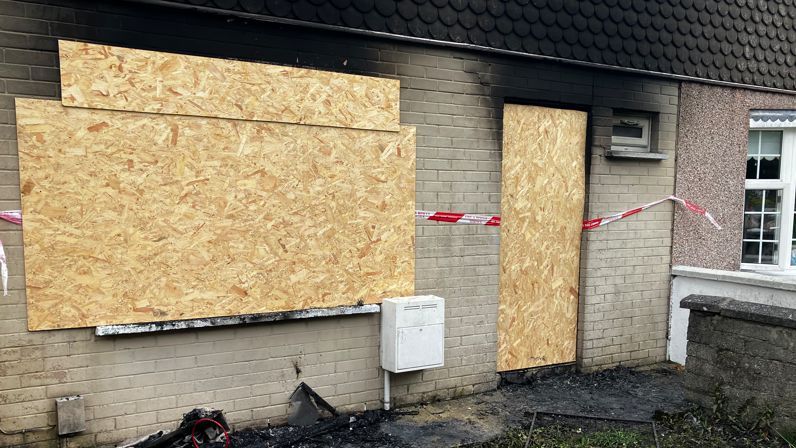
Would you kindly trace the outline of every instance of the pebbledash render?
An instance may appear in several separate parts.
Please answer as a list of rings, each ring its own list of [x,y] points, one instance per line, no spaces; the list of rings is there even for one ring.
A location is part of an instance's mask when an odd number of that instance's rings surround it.
[[[710,0],[657,2],[544,0],[531,2],[470,0],[290,2],[272,1],[148,1],[106,2],[87,0],[49,2],[9,0],[0,3],[0,206],[4,211],[21,208],[14,103],[17,97],[60,99],[57,41],[61,39],[400,79],[400,122],[417,128],[416,209],[500,214],[503,104],[530,104],[588,112],[585,219],[609,215],[675,194],[706,207],[725,229],[718,231],[697,215],[676,211],[671,201],[599,229],[582,232],[576,368],[586,370],[653,364],[667,359],[672,253],[678,265],[738,270],[743,243],[742,228],[749,110],[793,108],[795,51],[792,9],[773,1],[727,3]],[[220,408],[236,428],[284,421],[290,393],[302,380],[340,410],[380,409],[384,376],[379,363],[380,320],[378,313],[119,336],[96,336],[93,328],[31,332],[27,331],[22,227],[0,221],[0,235],[8,259],[9,295],[0,299],[0,446],[57,446],[55,398],[83,395],[87,429],[69,439],[70,447],[111,444],[175,425],[186,411],[199,406]],[[500,228],[416,221],[415,295],[431,294],[445,298],[445,367],[392,376],[393,405],[448,398],[495,389],[500,379],[496,369]]]

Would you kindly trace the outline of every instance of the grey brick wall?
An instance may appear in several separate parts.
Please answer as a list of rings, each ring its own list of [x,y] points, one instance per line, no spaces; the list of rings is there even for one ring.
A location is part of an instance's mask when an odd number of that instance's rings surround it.
[[[123,3],[74,0],[45,6],[39,2],[0,1],[0,205],[4,210],[20,207],[13,106],[14,96],[58,97],[56,39],[65,38],[168,51],[305,66],[401,79],[401,122],[418,126],[417,207],[425,209],[499,214],[502,105],[508,101],[563,105],[587,109],[591,115],[587,217],[619,211],[672,193],[678,86],[671,82],[528,60],[255,23]],[[5,243],[11,272],[10,295],[0,299],[0,427],[6,432],[54,424],[54,397],[85,394],[89,431],[69,442],[73,446],[91,446],[139,436],[174,423],[191,407],[201,405],[223,408],[232,424],[239,426],[276,422],[285,415],[288,394],[301,380],[309,383],[333,404],[349,410],[380,407],[381,375],[378,365],[378,316],[351,317],[113,338],[96,338],[89,329],[27,333],[21,231],[17,226],[0,221],[0,238]],[[583,235],[583,245],[578,363],[583,370],[622,364],[639,365],[664,360],[672,209],[669,204]],[[492,389],[496,384],[495,369],[499,228],[418,222],[416,292],[447,298],[446,367],[395,376],[393,392],[397,404],[457,396]],[[646,110],[660,114],[659,150],[671,156],[663,162],[618,161],[603,156],[610,145],[610,119],[613,108]],[[0,437],[0,446],[53,446],[54,430]]]

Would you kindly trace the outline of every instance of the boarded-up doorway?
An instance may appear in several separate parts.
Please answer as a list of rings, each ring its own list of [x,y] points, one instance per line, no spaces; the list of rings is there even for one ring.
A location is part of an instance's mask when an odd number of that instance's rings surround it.
[[[499,300],[497,371],[506,371],[571,362],[575,361],[577,324],[580,244],[585,190],[584,154],[587,126],[586,112],[507,104],[504,108]]]

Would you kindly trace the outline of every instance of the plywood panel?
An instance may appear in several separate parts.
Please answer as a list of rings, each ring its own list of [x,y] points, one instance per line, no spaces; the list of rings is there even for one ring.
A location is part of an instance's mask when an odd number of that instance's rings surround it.
[[[412,295],[414,287],[414,241],[415,129],[404,126],[400,133],[71,108],[52,101],[17,99],[17,116],[23,209],[29,328],[34,330],[231,315],[379,302],[386,297]]]
[[[67,106],[279,122],[363,129],[399,131],[399,80],[360,76],[291,67],[183,55],[59,40],[62,93],[63,104]]]
[[[587,115],[583,112],[506,104],[504,112],[502,179],[501,225],[497,371],[506,371],[575,361],[576,344],[580,243],[585,191],[584,156]]]

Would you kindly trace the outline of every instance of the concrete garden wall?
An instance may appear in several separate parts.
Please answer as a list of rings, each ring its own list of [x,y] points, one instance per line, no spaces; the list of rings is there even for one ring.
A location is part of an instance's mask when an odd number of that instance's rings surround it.
[[[680,301],[691,294],[728,297],[742,301],[791,308],[796,308],[796,278],[747,272],[725,271],[676,265],[672,270],[673,279],[672,283],[668,343],[668,359],[681,364],[686,364],[687,331],[689,324],[689,309],[679,307]]]
[[[681,302],[682,307],[692,311],[688,328],[688,353],[685,382],[686,398],[708,409],[715,405],[717,387],[726,399],[727,411],[739,413],[738,418],[743,418],[743,409],[747,407],[747,418],[755,419],[768,410],[773,411],[774,426],[790,430],[796,427],[796,309],[739,301],[723,297],[690,295]]]

